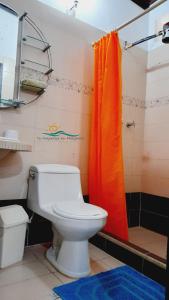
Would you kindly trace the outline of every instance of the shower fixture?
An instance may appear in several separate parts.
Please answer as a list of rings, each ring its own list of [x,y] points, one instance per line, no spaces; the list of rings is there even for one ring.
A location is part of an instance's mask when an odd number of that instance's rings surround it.
[[[164,23],[163,27],[162,42],[165,43],[169,43],[169,22],[165,24]]]
[[[74,2],[73,6],[69,9],[68,8],[67,13],[71,16],[75,17],[76,16],[76,12],[79,2],[79,0],[74,0]]]
[[[136,126],[134,119],[133,122],[128,122],[126,123],[126,127],[129,128],[133,126],[135,129],[135,124]]]
[[[163,30],[162,30],[157,33],[144,38],[137,41],[133,43],[128,43],[125,41],[124,49],[126,50],[137,45],[149,40],[150,40],[159,36],[162,36],[162,42],[166,44],[168,44],[169,42],[169,22],[168,22],[163,25]]]

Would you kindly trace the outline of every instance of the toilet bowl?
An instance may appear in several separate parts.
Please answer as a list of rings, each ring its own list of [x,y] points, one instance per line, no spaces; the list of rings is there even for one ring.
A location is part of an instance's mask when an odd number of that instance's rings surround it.
[[[53,246],[47,250],[46,256],[53,266],[61,272],[71,277],[82,277],[87,276],[90,272],[90,267],[88,249],[88,239],[97,233],[105,225],[107,217],[107,212],[101,208],[84,202],[81,190],[80,176],[80,172],[78,168],[71,166],[51,164],[45,165],[36,165],[31,167],[30,170],[28,194],[28,208],[52,222],[53,236]]]

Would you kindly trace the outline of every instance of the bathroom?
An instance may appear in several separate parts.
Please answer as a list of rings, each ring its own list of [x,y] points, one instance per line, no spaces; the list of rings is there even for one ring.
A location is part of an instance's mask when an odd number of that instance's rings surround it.
[[[69,165],[79,168],[83,196],[86,203],[90,202],[88,182],[89,172],[88,166],[91,132],[93,91],[94,85],[93,77],[94,69],[93,44],[104,36],[147,10],[161,1],[103,0],[78,1],[68,0],[22,0],[1,0],[2,4],[12,9],[16,14],[0,8],[9,15],[10,21],[0,25],[0,40],[6,44],[5,49],[10,49],[9,45],[14,44],[16,60],[20,60],[20,70],[16,70],[11,61],[6,62],[1,59],[0,66],[0,99],[12,99],[11,93],[14,91],[13,99],[19,99],[22,103],[14,102],[0,102],[0,133],[10,145],[10,138],[14,135],[17,142],[17,148],[3,147],[4,143],[3,138],[0,139],[0,208],[15,204],[23,207],[29,217],[26,234],[23,260],[10,266],[0,269],[0,300],[39,299],[60,299],[52,292],[52,288],[74,281],[71,277],[61,274],[45,257],[45,252],[51,245],[53,234],[50,220],[32,210],[27,202],[30,166],[52,164]],[[126,46],[141,39],[158,33],[169,20],[169,1],[163,3],[119,31],[122,54],[122,116],[121,120],[122,130],[124,174],[129,237],[127,241],[102,231],[91,237],[89,247],[92,275],[127,265],[152,279],[162,286],[166,286],[169,184],[168,117],[169,104],[168,77],[169,70],[168,49],[169,45],[162,42],[162,35],[125,50]],[[43,84],[34,90],[25,87],[35,81]],[[18,34],[22,36],[22,45],[17,45],[17,27],[22,27]],[[57,131],[61,131],[68,135],[52,136]],[[2,81],[3,63],[6,67],[4,71],[6,80]],[[42,46],[49,48],[44,51],[39,51]],[[40,36],[43,40],[43,44],[38,40]],[[8,32],[4,33],[3,24]],[[65,180],[65,191],[68,186]],[[62,297],[61,299],[77,299]],[[29,38],[33,36],[37,39]]]

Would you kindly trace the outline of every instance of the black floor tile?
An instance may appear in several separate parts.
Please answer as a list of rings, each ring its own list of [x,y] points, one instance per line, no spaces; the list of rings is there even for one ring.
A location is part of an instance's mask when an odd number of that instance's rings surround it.
[[[89,241],[94,245],[103,250],[106,251],[106,248],[107,240],[103,237],[96,234],[96,235],[92,237]]]
[[[27,245],[31,245],[48,242],[51,242],[53,238],[53,235],[51,227],[51,223],[48,221],[44,222],[34,224],[32,223],[28,225],[28,229],[27,233],[26,242]]]
[[[158,266],[146,260],[144,260],[143,269],[143,274],[156,281],[164,286],[165,286],[166,282],[166,270],[161,268]]]
[[[143,259],[143,258],[128,250],[123,247],[116,244],[108,240],[107,239],[106,252],[109,254],[119,260],[125,263],[139,271],[142,271]]]

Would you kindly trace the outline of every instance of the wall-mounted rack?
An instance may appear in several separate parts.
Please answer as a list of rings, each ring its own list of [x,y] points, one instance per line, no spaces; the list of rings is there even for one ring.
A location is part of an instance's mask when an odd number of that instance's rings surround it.
[[[37,65],[48,69],[45,73],[44,71],[44,75],[48,75],[53,72],[53,70],[51,67],[49,70],[49,66],[44,64],[39,63],[35,61],[27,59],[23,60],[25,61],[21,61],[21,63],[22,65],[28,63]]]
[[[0,8],[10,13],[14,14],[16,18],[15,21],[16,28],[15,29],[15,41],[16,55],[15,60],[13,59],[12,67],[10,67],[12,73],[9,79],[8,78],[4,80],[3,76],[0,73],[0,85],[2,85],[3,80],[4,87],[8,85],[5,81],[13,79],[10,85],[11,89],[5,93],[7,88],[2,89],[0,86],[0,89],[3,90],[3,94],[0,90],[0,108],[4,109],[7,108],[18,108],[22,104],[27,104],[32,102],[38,99],[45,91],[48,85],[48,82],[53,71],[52,65],[51,46],[44,35],[41,30],[36,24],[29,16],[25,11],[19,18],[18,13],[13,11],[7,6],[0,3]],[[2,63],[1,64],[1,72],[3,72]],[[11,28],[15,26],[11,22]]]
[[[42,52],[46,52],[50,47],[51,49],[51,46],[48,42],[44,41],[43,40],[43,44],[47,45],[43,48],[39,48],[41,47],[35,46],[35,45],[28,42],[26,42],[30,40],[28,39],[32,39],[33,40],[41,43],[42,41],[42,40],[29,35],[25,35],[27,36],[23,37],[23,39],[22,39],[25,45],[27,46],[34,47],[38,49],[42,50]]]
[[[24,102],[16,100],[8,99],[0,99],[0,106],[1,108],[5,108],[10,107],[17,108],[21,105],[19,104],[24,104]]]
[[[18,66],[19,66],[18,71],[18,77],[20,82],[17,93],[19,99],[22,92],[30,94],[30,100],[22,101],[22,103],[27,104],[32,102],[36,100],[44,93],[49,81],[51,73],[53,72],[51,50],[51,46],[44,35],[40,29],[36,24],[29,16],[26,12],[19,18],[20,25],[19,36],[19,41]],[[35,52],[26,50],[27,47],[35,48],[37,54],[32,57],[28,55]],[[34,81],[33,85],[22,83],[28,81]],[[42,79],[37,78],[37,73],[41,74]],[[30,76],[30,71],[34,72],[35,76]],[[24,32],[25,30],[25,23],[27,24],[27,28],[26,28],[28,32]],[[25,69],[22,73],[23,67],[28,70],[26,75]],[[41,83],[43,84],[46,83],[46,86],[42,88]],[[39,81],[40,85],[35,86]],[[38,51],[42,52],[38,56]],[[24,94],[20,97],[23,98]],[[33,93],[37,95],[33,96]],[[25,58],[25,53],[27,54]],[[27,95],[26,98],[29,98]],[[46,63],[45,65],[44,60]]]

